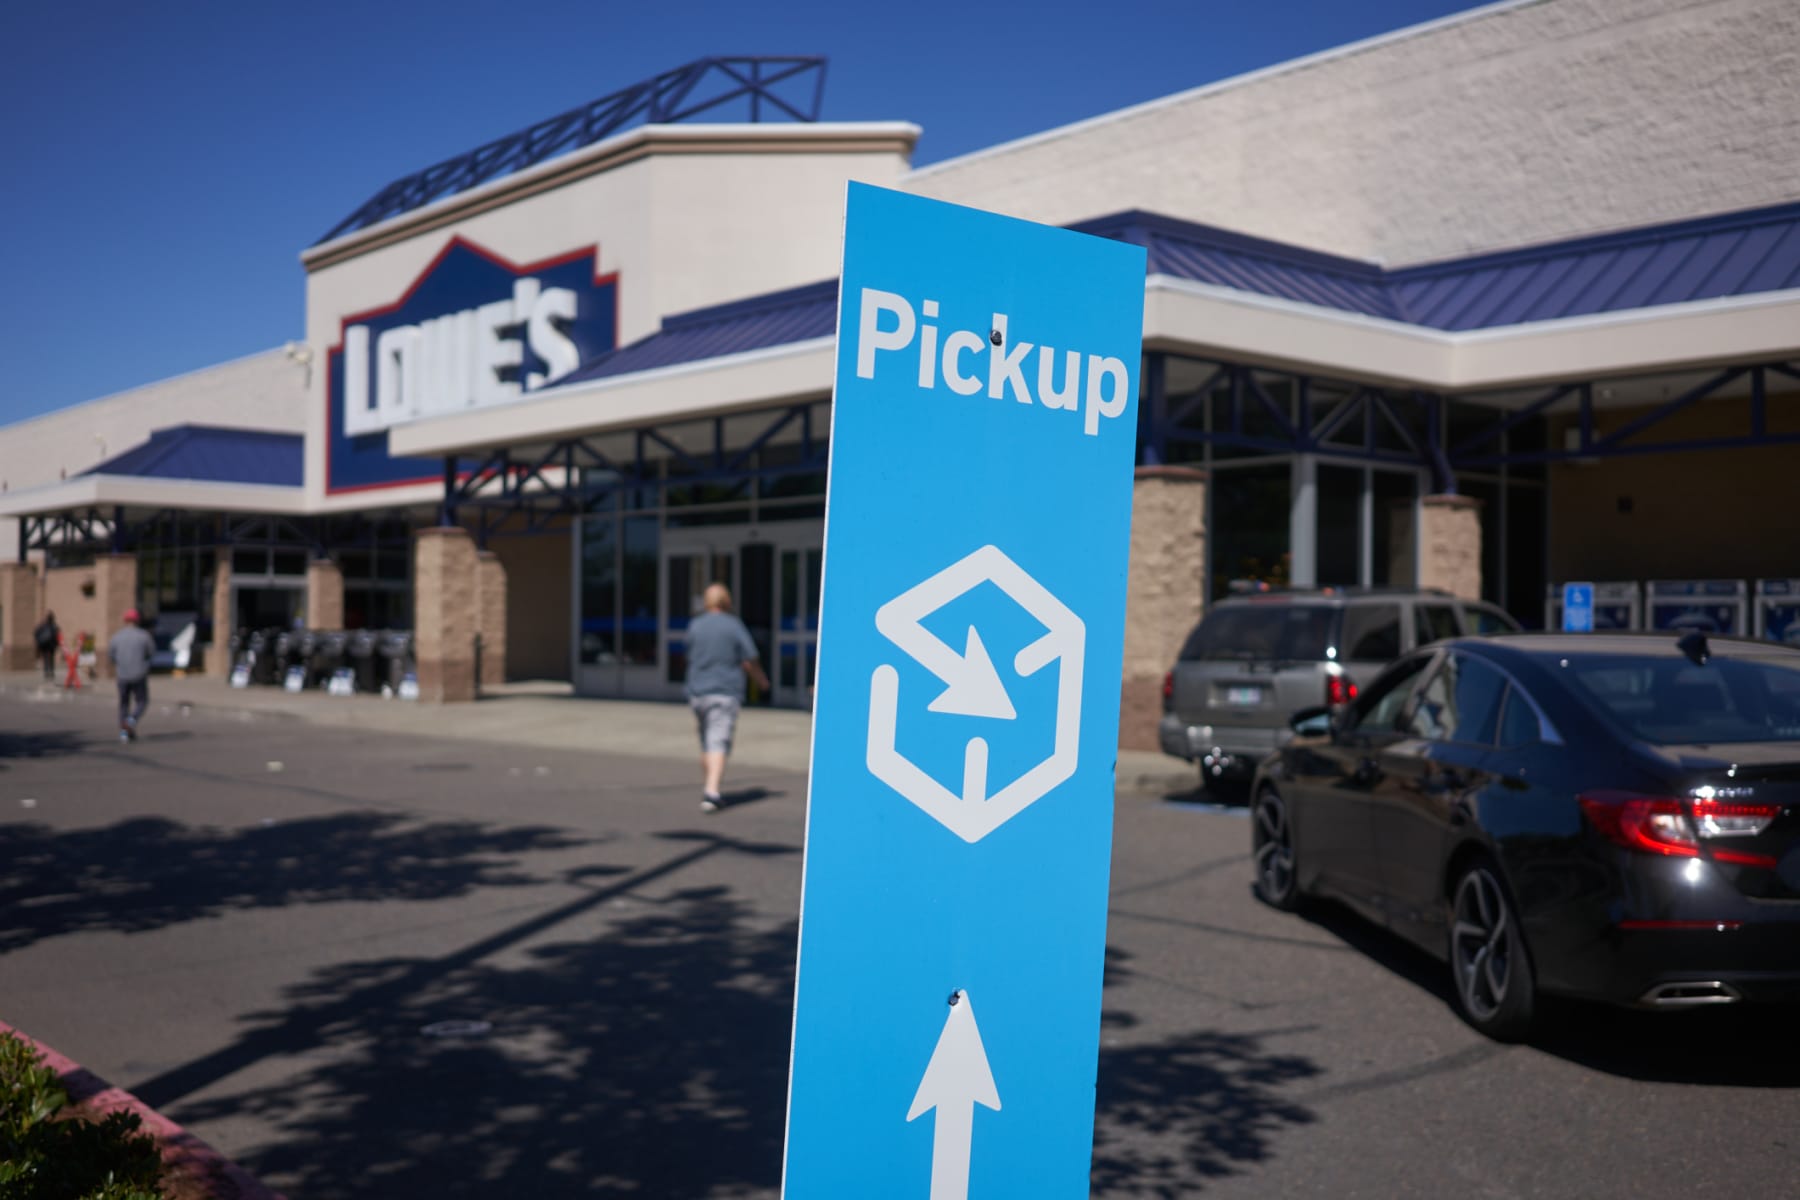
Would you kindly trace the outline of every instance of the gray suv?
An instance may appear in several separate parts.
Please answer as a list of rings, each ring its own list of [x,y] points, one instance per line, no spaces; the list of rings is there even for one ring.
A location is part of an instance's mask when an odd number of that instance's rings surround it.
[[[1497,607],[1435,591],[1327,589],[1232,596],[1215,604],[1189,636],[1165,682],[1160,744],[1165,753],[1200,764],[1202,783],[1229,777],[1248,778],[1257,763],[1292,737],[1287,721],[1293,712],[1310,706],[1347,704],[1390,662],[1417,646],[1448,637],[1518,631],[1519,624]]]

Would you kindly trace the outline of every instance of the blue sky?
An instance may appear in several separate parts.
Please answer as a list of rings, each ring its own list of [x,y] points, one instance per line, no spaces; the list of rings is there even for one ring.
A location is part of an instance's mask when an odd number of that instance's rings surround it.
[[[923,126],[918,165],[1476,6],[1461,0],[1262,0],[1258,3],[1139,0],[986,5],[925,0],[899,7],[816,0],[777,4],[543,2],[516,6],[453,0],[280,5],[206,0],[164,4],[67,1],[0,6],[0,357],[0,424],[283,344],[302,335],[304,286],[297,255],[388,181],[670,68],[710,54],[823,54],[830,57],[822,116],[830,120],[903,119]]]

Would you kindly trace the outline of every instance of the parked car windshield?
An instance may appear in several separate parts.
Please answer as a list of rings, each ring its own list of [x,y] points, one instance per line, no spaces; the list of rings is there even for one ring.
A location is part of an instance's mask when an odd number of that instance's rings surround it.
[[[1331,606],[1282,604],[1221,607],[1208,614],[1190,636],[1179,657],[1184,660],[1324,661],[1332,644],[1336,612]]]
[[[1701,744],[1800,740],[1800,664],[1715,657],[1704,665],[1674,658],[1568,654],[1564,669],[1575,690],[1589,698],[1638,737],[1653,744]]]

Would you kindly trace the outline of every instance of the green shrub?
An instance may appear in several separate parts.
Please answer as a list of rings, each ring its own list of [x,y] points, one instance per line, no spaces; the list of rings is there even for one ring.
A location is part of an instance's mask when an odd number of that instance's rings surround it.
[[[54,1119],[69,1103],[55,1073],[42,1065],[33,1046],[10,1034],[0,1034],[0,1200],[163,1200],[161,1159],[153,1139],[141,1132],[137,1114],[115,1112],[96,1122],[80,1118]]]

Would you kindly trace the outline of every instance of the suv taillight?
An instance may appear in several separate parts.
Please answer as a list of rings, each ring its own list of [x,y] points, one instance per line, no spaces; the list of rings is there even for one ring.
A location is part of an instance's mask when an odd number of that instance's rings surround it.
[[[1356,699],[1358,692],[1355,682],[1346,676],[1331,673],[1326,679],[1326,703],[1334,707],[1348,704]]]
[[[1701,838],[1754,835],[1766,827],[1780,812],[1780,805],[1726,802],[1703,798],[1692,802],[1693,818],[1689,814],[1689,803],[1673,797],[1657,797],[1617,791],[1596,791],[1582,794],[1578,799],[1583,813],[1596,830],[1612,842],[1631,850],[1677,857],[1698,857]],[[1717,861],[1740,865],[1772,867],[1776,861],[1770,856],[1725,849],[1710,845],[1710,856]]]
[[[1173,670],[1165,674],[1162,689],[1162,699],[1163,709],[1165,713],[1172,710],[1174,683]]]

